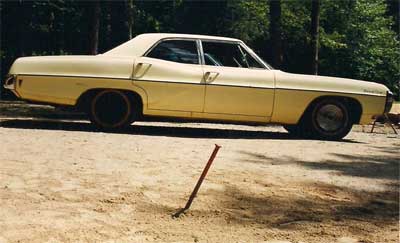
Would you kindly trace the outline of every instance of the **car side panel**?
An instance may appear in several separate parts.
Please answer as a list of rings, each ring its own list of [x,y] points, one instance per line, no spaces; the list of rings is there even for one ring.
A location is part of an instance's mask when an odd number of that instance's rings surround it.
[[[111,57],[99,55],[97,56],[72,56],[38,56],[18,58],[13,64],[10,69],[9,74],[23,75],[56,76],[92,77],[105,78],[128,79],[131,77],[133,68],[134,58],[128,57]]]
[[[386,92],[389,90],[384,85],[372,82],[342,78],[323,76],[313,75],[293,74],[280,71],[276,69],[275,73],[276,77],[276,88],[279,89],[308,90],[306,91],[319,91],[341,93],[345,93],[365,95],[386,96]]]
[[[75,105],[80,96],[85,92],[91,89],[119,89],[131,91],[139,94],[142,98],[144,106],[143,110],[145,113],[147,106],[147,94],[143,89],[133,84],[131,79],[133,70],[134,58],[130,57],[107,57],[99,55],[97,56],[54,56],[26,57],[17,59],[12,66],[10,70],[10,74],[17,74],[16,88],[12,91],[22,99],[38,102],[63,105]]]
[[[371,82],[341,78],[312,75],[304,75],[288,73],[276,70],[276,89],[274,109],[271,121],[276,123],[291,124],[296,124],[300,119],[302,115],[312,101],[320,97],[332,96],[347,97],[355,99],[361,104],[362,110],[360,124],[366,124],[372,121],[372,116],[383,114],[386,97],[387,88],[383,85]]]
[[[147,105],[149,110],[164,110],[190,112],[201,112],[203,109],[204,101],[205,85],[203,81],[203,71],[201,65],[185,64],[144,57],[136,59],[133,75],[133,83],[145,90],[148,96],[148,101]]]
[[[276,89],[275,96],[274,111],[270,122],[286,124],[297,124],[304,112],[312,101],[320,97],[333,96],[338,97],[345,97],[352,98],[360,102],[362,109],[362,116],[359,124],[367,124],[371,122],[373,115],[382,114],[384,107],[386,98],[383,96],[365,95],[340,93],[332,92],[312,91],[289,89]]]
[[[265,117],[263,111],[257,116],[249,116],[245,113],[239,114],[227,114],[210,113],[207,117],[200,107],[203,101],[205,85],[201,83],[199,72],[191,73],[196,68],[188,68],[187,64],[177,65],[174,71],[169,71],[172,64],[159,65],[158,70],[154,70],[151,80],[135,79],[132,83],[132,76],[138,74],[132,72],[134,60],[130,58],[114,58],[97,56],[89,57],[72,56],[64,57],[37,57],[21,58],[16,61],[11,69],[9,74],[18,74],[15,92],[23,99],[40,102],[64,105],[74,105],[81,94],[90,89],[99,88],[109,88],[135,91],[142,97],[144,105],[143,110],[144,114],[164,116],[194,117],[218,120],[253,121],[269,122],[268,111]],[[322,77],[318,76],[289,74],[278,71],[273,71],[276,75],[276,90],[271,121],[277,123],[296,124],[307,107],[316,98],[322,96],[335,96],[352,97],[361,103],[363,112],[360,124],[370,123],[372,115],[382,114],[384,108],[386,87],[377,84],[358,81],[356,85],[351,80]],[[262,94],[248,95],[243,91],[252,90],[249,83],[243,84],[239,85],[249,85],[249,88],[239,89],[238,97],[245,96],[255,100],[259,96],[259,103],[268,102],[262,99]],[[249,111],[256,108],[233,99],[229,106],[233,109],[234,105],[248,107]],[[158,75],[164,70],[171,78],[162,78]],[[151,107],[157,107],[161,108],[148,110],[148,101],[152,102]],[[215,101],[225,92],[216,92]],[[215,107],[223,109],[224,105],[214,102]],[[149,91],[154,94],[153,98],[148,98]],[[169,81],[166,86],[162,87],[163,81]],[[272,90],[269,86],[263,90]],[[171,63],[165,61],[158,62]],[[245,107],[240,108],[245,111]]]
[[[204,112],[207,114],[229,114],[234,115],[255,116],[264,117],[266,123],[271,115],[273,104],[274,89],[243,87],[238,87],[227,85],[208,85],[206,92],[205,108]]]
[[[204,70],[206,77],[207,73],[211,73],[210,80],[207,79],[204,112],[208,114],[226,114],[264,117],[264,121],[268,122],[272,112],[274,97],[274,73],[268,70],[228,67],[211,66],[205,65]]]
[[[15,91],[22,99],[53,104],[68,105],[75,105],[80,96],[85,92],[91,89],[108,89],[106,88],[118,89],[136,92],[141,96],[144,104],[144,108],[147,107],[147,93],[141,88],[132,84],[131,79],[102,78],[90,77],[57,76],[24,75],[18,75],[16,84]]]

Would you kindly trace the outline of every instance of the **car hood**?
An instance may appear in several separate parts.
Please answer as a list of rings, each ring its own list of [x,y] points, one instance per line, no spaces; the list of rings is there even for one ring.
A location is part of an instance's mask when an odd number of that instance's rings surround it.
[[[293,74],[280,71],[276,69],[275,73],[276,81],[276,88],[279,89],[307,90],[310,91],[322,91],[329,92],[361,94],[369,95],[382,96],[386,96],[386,93],[390,91],[386,86],[378,83],[358,80],[352,79],[332,77],[325,76],[311,75]]]
[[[133,58],[123,57],[114,57],[98,55],[96,56],[72,56],[45,56],[25,57],[19,58],[15,61],[10,69],[9,74],[22,75],[46,75],[71,76],[107,77],[118,78],[130,78],[132,71],[134,61]]]

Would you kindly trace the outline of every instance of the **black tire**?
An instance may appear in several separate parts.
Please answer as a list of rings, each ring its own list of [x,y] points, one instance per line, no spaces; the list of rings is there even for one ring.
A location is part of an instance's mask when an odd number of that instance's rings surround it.
[[[129,126],[132,122],[133,113],[132,110],[132,103],[128,96],[125,93],[118,90],[103,90],[95,95],[91,101],[88,112],[89,117],[92,123],[97,127],[102,130],[107,131],[117,130]]]
[[[306,115],[305,119],[301,120],[302,133],[304,137],[327,140],[339,140],[346,136],[350,131],[353,125],[352,120],[350,116],[349,110],[345,104],[345,103],[335,99],[328,98],[319,101],[312,106],[310,110]]]

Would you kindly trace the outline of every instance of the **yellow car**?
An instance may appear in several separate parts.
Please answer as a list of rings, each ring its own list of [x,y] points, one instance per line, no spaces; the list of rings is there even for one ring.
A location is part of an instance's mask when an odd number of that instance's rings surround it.
[[[59,105],[75,106],[87,113],[94,124],[104,130],[116,129],[129,125],[135,120],[152,116],[258,123],[271,123],[282,124],[289,132],[313,138],[334,140],[341,139],[349,133],[353,124],[367,124],[375,117],[389,110],[393,100],[391,92],[383,85],[375,83],[341,78],[292,74],[273,69],[240,40],[231,38],[197,35],[152,33],[141,35],[103,54],[92,56],[50,56],[18,58],[12,66],[4,87],[11,90],[20,98],[27,101]]]

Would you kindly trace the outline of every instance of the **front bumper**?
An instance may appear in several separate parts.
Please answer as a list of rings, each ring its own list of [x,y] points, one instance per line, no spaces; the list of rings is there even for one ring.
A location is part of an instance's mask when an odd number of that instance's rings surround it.
[[[391,110],[394,100],[393,94],[389,91],[388,90],[386,97],[384,112],[385,113],[391,112],[389,111]]]

